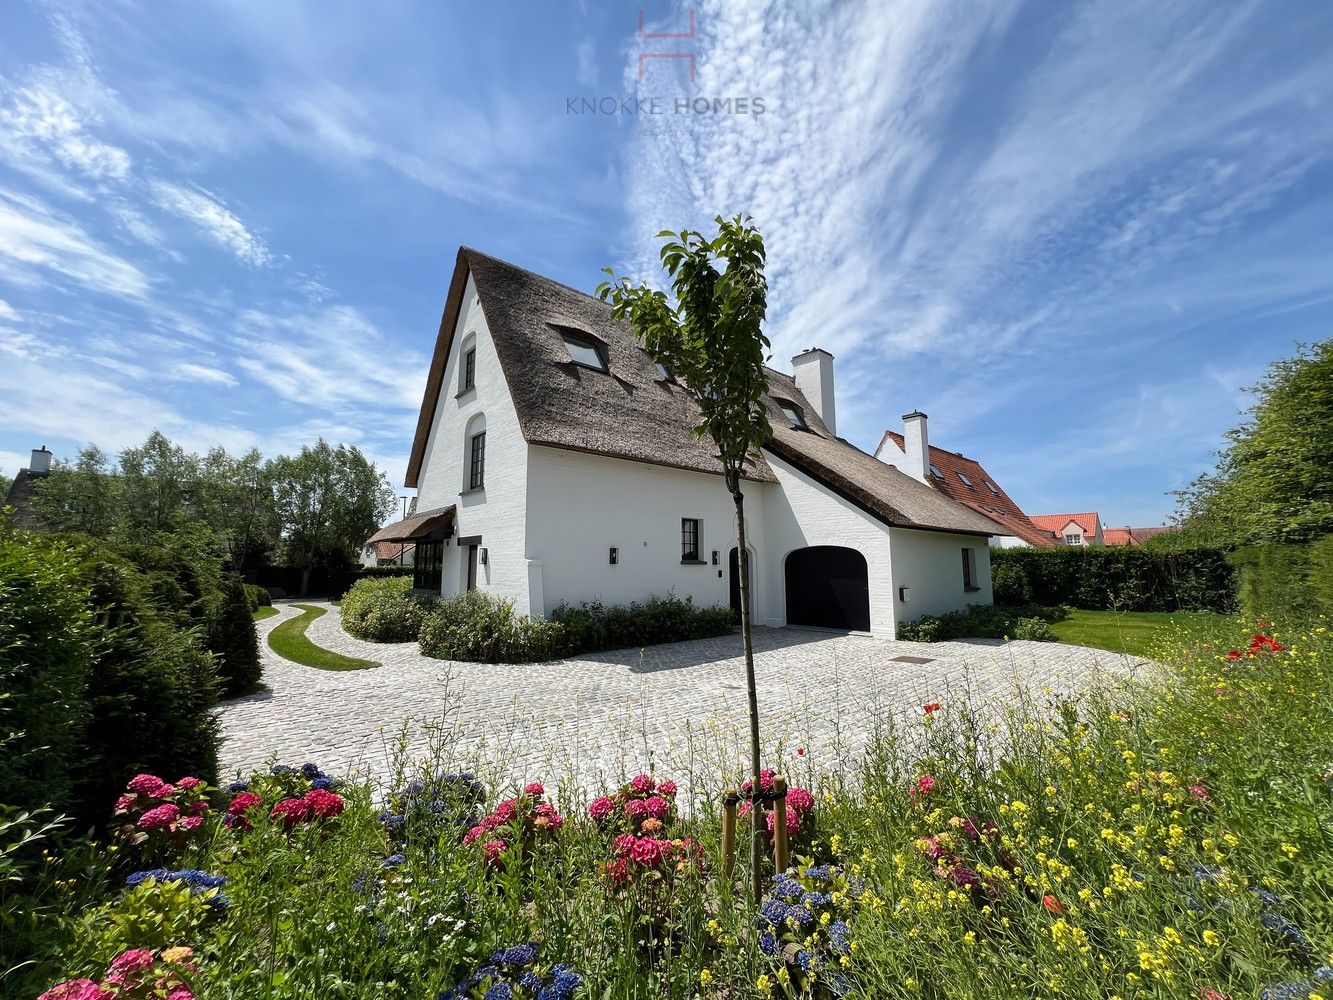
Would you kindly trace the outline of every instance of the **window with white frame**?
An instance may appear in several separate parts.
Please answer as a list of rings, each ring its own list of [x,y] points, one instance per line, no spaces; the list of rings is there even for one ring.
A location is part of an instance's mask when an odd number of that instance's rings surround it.
[[[1082,542],[1082,536],[1077,533],[1065,533],[1064,540],[1067,545],[1080,545]]]

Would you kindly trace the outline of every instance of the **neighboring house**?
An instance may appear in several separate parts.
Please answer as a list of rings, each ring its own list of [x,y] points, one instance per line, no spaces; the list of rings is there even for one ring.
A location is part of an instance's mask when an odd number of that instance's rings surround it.
[[[875,457],[984,515],[997,524],[990,544],[999,547],[1047,547],[1059,544],[1054,534],[1038,528],[978,462],[965,456],[929,445],[926,414],[917,411],[903,416],[904,428],[902,433],[886,430],[875,453]]]
[[[1141,545],[1152,537],[1175,530],[1175,526],[1135,527],[1114,528],[1104,527],[1103,532],[1104,541],[1107,546],[1126,545]]]
[[[419,511],[377,533],[371,540],[416,543],[415,585],[447,595],[476,588],[510,600],[521,615],[546,616],[562,603],[595,600],[620,604],[668,593],[739,612],[735,512],[710,440],[693,434],[699,413],[691,395],[638,344],[630,326],[613,320],[609,306],[588,295],[471,249],[460,248],[440,326],[405,481],[418,490]],[[988,537],[995,523],[836,437],[833,356],[819,349],[795,357],[792,376],[770,370],[769,415],[775,431],[743,481],[754,620],[763,625],[803,625],[860,630],[890,637],[898,622],[991,601]]]
[[[51,469],[52,453],[44,447],[32,450],[29,467],[20,469],[0,507],[8,506],[14,509],[9,522],[11,527],[28,530],[38,530],[44,526],[34,507],[36,486],[39,481],[49,475]]]
[[[413,564],[414,558],[415,546],[412,542],[396,541],[381,541],[372,543],[368,543],[363,551],[362,564],[366,566],[398,565],[409,566]]]
[[[1060,543],[1068,545],[1106,545],[1100,517],[1096,512],[1082,513],[1034,515],[1029,519],[1040,529],[1053,532]]]

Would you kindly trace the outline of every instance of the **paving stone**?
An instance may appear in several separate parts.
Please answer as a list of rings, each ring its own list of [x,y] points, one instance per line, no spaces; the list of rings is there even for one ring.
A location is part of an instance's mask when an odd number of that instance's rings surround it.
[[[340,672],[305,667],[279,657],[265,642],[270,629],[300,612],[282,603],[278,614],[259,623],[266,691],[221,706],[223,781],[276,759],[293,764],[313,759],[332,774],[360,774],[382,783],[393,780],[396,763],[430,757],[451,768],[473,767],[502,783],[563,780],[568,791],[591,794],[643,768],[678,777],[687,794],[711,794],[744,770],[748,754],[748,715],[740,637],[734,636],[592,654],[547,664],[491,665],[436,660],[421,655],[416,643],[378,644],[360,641],[343,632],[338,608],[319,602],[328,612],[309,626],[307,637],[326,649],[381,662],[377,668]],[[925,644],[786,628],[755,631],[755,667],[766,758],[790,770],[848,767],[881,726],[919,717],[921,704],[966,701],[979,711],[994,713],[1020,689],[1062,696],[1106,676],[1126,674],[1142,662],[1108,652],[1054,643],[988,640]]]

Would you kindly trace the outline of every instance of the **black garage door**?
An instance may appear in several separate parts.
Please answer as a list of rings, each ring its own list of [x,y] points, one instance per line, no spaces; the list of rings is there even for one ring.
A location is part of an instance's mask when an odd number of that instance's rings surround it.
[[[785,568],[787,611],[788,624],[867,631],[870,625],[867,564],[863,555],[854,549],[836,546],[815,546],[793,551],[787,556]]]

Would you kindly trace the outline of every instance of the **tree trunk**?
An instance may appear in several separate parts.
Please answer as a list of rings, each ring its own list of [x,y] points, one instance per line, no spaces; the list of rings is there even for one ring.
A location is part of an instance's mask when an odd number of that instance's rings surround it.
[[[752,779],[751,791],[753,796],[761,791],[760,776],[761,771],[758,708],[753,652],[749,581],[748,552],[746,541],[743,495],[738,486],[733,491],[737,522],[740,605],[750,724]],[[762,882],[761,861],[763,857],[763,812],[758,801],[752,801],[751,816],[752,823],[751,848],[752,886],[756,903],[762,898]]]

